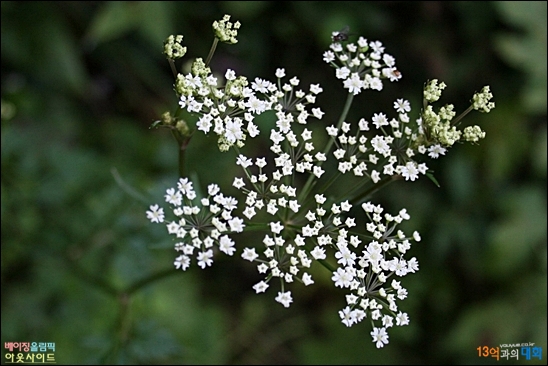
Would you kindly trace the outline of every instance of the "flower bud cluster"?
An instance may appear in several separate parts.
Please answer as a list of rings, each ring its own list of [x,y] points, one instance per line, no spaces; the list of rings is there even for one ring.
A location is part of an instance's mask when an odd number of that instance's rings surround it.
[[[237,43],[237,31],[240,27],[240,22],[238,21],[234,23],[230,22],[230,15],[225,15],[222,20],[213,22],[213,28],[216,39],[217,38],[222,42],[226,43],[233,44]]]
[[[187,53],[187,48],[181,45],[184,36],[180,35],[175,36],[171,34],[164,42],[164,53],[168,59],[174,60],[182,57]]]
[[[473,97],[473,103],[471,107],[459,117],[455,118],[454,106],[450,104],[441,107],[437,113],[432,106],[427,104],[438,100],[441,96],[442,90],[447,86],[443,82],[438,84],[438,80],[434,79],[427,83],[424,90],[424,99],[426,107],[422,112],[422,117],[420,123],[420,131],[416,145],[416,149],[424,149],[433,146],[437,146],[452,147],[456,142],[465,141],[475,143],[486,136],[479,126],[467,127],[462,131],[456,128],[458,123],[470,110],[475,109],[485,112],[489,112],[494,107],[494,103],[489,101],[492,97],[488,86],[484,86],[481,93],[476,93]]]
[[[495,108],[495,103],[490,101],[493,96],[490,90],[489,86],[484,86],[480,93],[476,93],[473,97],[473,108],[481,112],[488,113],[491,109]]]

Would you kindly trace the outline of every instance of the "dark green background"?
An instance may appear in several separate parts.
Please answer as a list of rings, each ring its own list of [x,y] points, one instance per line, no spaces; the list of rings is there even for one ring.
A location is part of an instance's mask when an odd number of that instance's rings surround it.
[[[1,73],[2,113],[1,168],[2,304],[1,341],[56,342],[57,363],[286,364],[357,364],[380,363],[414,364],[513,363],[477,357],[477,346],[532,342],[543,348],[543,361],[519,360],[520,364],[546,363],[546,329],[547,294],[546,205],[547,143],[546,116],[546,2],[5,2],[1,2]],[[410,295],[399,307],[410,314],[410,326],[389,329],[390,344],[378,351],[372,342],[367,321],[349,329],[340,323],[337,311],[345,305],[342,292],[335,290],[327,274],[312,287],[293,286],[294,304],[287,310],[273,300],[277,288],[259,296],[250,288],[257,281],[255,268],[239,260],[217,260],[212,268],[202,271],[195,264],[186,273],[171,270],[175,252],[163,226],[149,224],[144,215],[149,204],[163,201],[163,191],[177,179],[177,146],[167,131],[147,128],[165,111],[177,108],[169,66],[161,54],[163,40],[170,34],[183,34],[189,58],[206,56],[212,41],[211,23],[227,13],[242,23],[236,46],[220,45],[212,64],[217,71],[233,68],[240,74],[274,80],[274,69],[284,66],[288,76],[298,75],[304,85],[321,82],[325,92],[317,99],[325,112],[324,123],[336,119],[346,96],[332,69],[321,60],[331,32],[349,25],[352,32],[381,42],[395,58],[404,78],[379,93],[369,91],[357,97],[352,117],[391,110],[395,98],[409,98],[418,114],[423,82],[437,77],[449,84],[442,99],[463,111],[474,92],[490,84],[497,107],[489,114],[472,113],[464,123],[481,125],[488,134],[479,146],[458,145],[445,157],[431,164],[442,187],[437,189],[428,179],[392,184],[374,198],[395,212],[405,206],[412,217],[410,229],[421,232],[423,240],[409,254],[418,258],[421,271],[402,280]],[[190,143],[188,168],[203,186],[217,180],[229,189],[234,153],[220,154],[213,143],[202,135]]]

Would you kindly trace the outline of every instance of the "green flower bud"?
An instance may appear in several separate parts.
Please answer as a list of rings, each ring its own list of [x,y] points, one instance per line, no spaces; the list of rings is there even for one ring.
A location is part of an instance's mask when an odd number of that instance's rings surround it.
[[[202,58],[198,58],[192,63],[191,70],[192,74],[196,76],[199,76],[204,78],[211,74],[211,69],[204,63]]]
[[[171,35],[164,41],[164,53],[168,59],[174,60],[182,57],[187,53],[187,48],[182,46],[181,43],[183,39],[183,35],[179,35],[175,36]]]
[[[485,138],[485,132],[481,130],[480,126],[474,125],[476,126],[469,126],[464,129],[463,133],[463,137],[465,141],[472,142],[476,142],[480,140],[481,139]]]
[[[428,102],[434,102],[438,100],[441,96],[442,90],[445,89],[446,85],[443,81],[438,86],[438,81],[437,79],[433,79],[426,84],[424,90],[424,99]]]
[[[490,90],[489,86],[484,86],[481,92],[474,94],[473,99],[473,108],[482,112],[487,113],[496,106],[494,102],[489,102],[493,96]]]
[[[232,44],[234,44],[238,42],[236,38],[237,34],[237,29],[239,29],[241,24],[239,22],[233,23],[229,22],[230,15],[225,15],[221,21],[215,21],[213,24],[213,28],[216,39],[217,38],[222,42]]]

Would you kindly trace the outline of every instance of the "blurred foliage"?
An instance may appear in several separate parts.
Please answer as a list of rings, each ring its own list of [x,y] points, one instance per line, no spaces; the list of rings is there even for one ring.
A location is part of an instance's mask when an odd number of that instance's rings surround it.
[[[477,356],[477,346],[530,342],[542,347],[546,358],[547,263],[546,170],[547,162],[546,97],[546,2],[1,2],[1,69],[2,127],[1,139],[2,341],[57,342],[57,363],[182,364],[430,364],[495,363]],[[411,251],[420,261],[420,271],[403,282],[410,294],[400,307],[410,315],[411,325],[390,331],[390,344],[382,350],[375,349],[366,323],[347,329],[336,314],[344,300],[325,273],[312,288],[295,290],[295,303],[287,310],[275,303],[271,292],[261,296],[254,295],[255,269],[221,258],[205,272],[195,266],[184,274],[173,269],[174,252],[163,228],[147,223],[145,211],[177,177],[177,146],[167,132],[148,128],[164,111],[176,108],[170,69],[161,52],[163,40],[170,34],[183,34],[189,57],[205,57],[212,42],[211,23],[227,12],[242,23],[238,45],[218,48],[212,67],[220,73],[229,67],[242,74],[272,79],[276,67],[285,67],[289,75],[299,75],[303,84],[321,83],[325,91],[318,99],[328,119],[337,117],[344,100],[326,91],[343,90],[321,58],[331,32],[349,25],[352,32],[381,41],[395,58],[404,78],[381,93],[360,94],[354,114],[367,116],[388,109],[396,98],[405,97],[418,109],[424,81],[438,77],[449,85],[443,98],[463,110],[474,92],[489,83],[498,107],[488,115],[475,113],[465,123],[481,125],[488,133],[481,146],[459,146],[433,166],[441,189],[424,179],[409,186],[403,182],[388,187],[375,198],[391,211],[406,207],[411,215],[411,228],[420,231],[424,240]],[[230,172],[231,166],[206,137],[197,135],[190,144],[188,166],[203,186]],[[520,364],[546,363],[519,359]]]

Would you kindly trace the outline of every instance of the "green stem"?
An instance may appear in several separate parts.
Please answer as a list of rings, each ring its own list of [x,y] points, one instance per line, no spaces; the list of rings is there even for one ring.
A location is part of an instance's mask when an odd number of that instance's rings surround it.
[[[179,272],[171,267],[167,269],[154,274],[150,276],[144,278],[134,283],[122,292],[123,296],[129,297],[136,292],[149,285],[155,282],[174,275],[179,274]]]
[[[168,59],[169,65],[170,63],[171,70],[173,74],[174,77],[177,78],[178,73],[176,69],[175,64],[173,59]]]
[[[215,37],[211,48],[206,60],[205,65],[208,66],[212,58],[217,46],[218,42],[218,38],[216,37]]]
[[[349,200],[352,205],[358,204],[362,202],[367,198],[372,195],[379,190],[394,181],[402,179],[401,175],[393,175],[395,176],[386,177],[368,189],[358,194]]]
[[[355,94],[349,93],[346,100],[345,105],[337,123],[337,129],[340,129],[349,112]],[[310,174],[307,180],[303,189],[299,195],[299,201],[302,201],[302,198],[308,195],[315,176],[316,175]],[[335,140],[335,137],[331,137],[328,141],[324,149],[323,153],[326,154],[329,152]],[[318,165],[321,166],[321,163]]]
[[[337,123],[337,129],[340,129],[347,116],[353,101],[354,95],[355,94],[349,93],[346,100],[345,105]],[[325,148],[324,149],[324,154],[327,154],[335,140],[335,138],[331,138],[328,142]]]
[[[109,295],[115,297],[119,294],[118,290],[105,280],[88,272],[81,267],[76,261],[67,257],[66,262],[71,270],[76,275],[82,280],[87,283],[94,286]]]
[[[322,193],[326,192],[329,187],[336,181],[341,174],[338,170],[329,180],[329,181],[325,183],[323,187],[320,188],[318,192],[321,193]]]
[[[191,136],[182,136],[174,127],[171,131],[173,136],[177,142],[178,150],[178,169],[180,177],[185,177],[186,170],[185,169],[185,155],[186,149],[190,140]]]
[[[473,110],[473,105],[472,105],[469,107],[462,113],[454,119],[452,120],[451,125],[456,126],[457,126],[464,117]]]
[[[184,145],[182,144],[179,145],[178,154],[178,169],[180,178],[185,177],[185,169],[184,165],[185,159],[186,146],[182,146]]]
[[[116,168],[112,166],[111,171],[111,173],[113,176],[116,182],[120,187],[123,190],[129,195],[135,199],[143,203],[148,204],[148,202],[146,198],[123,180],[123,179]]]
[[[327,269],[333,273],[337,270],[330,264],[325,260],[320,260],[316,260]]]
[[[244,230],[245,232],[250,231],[268,230],[269,228],[268,223],[247,223]]]

